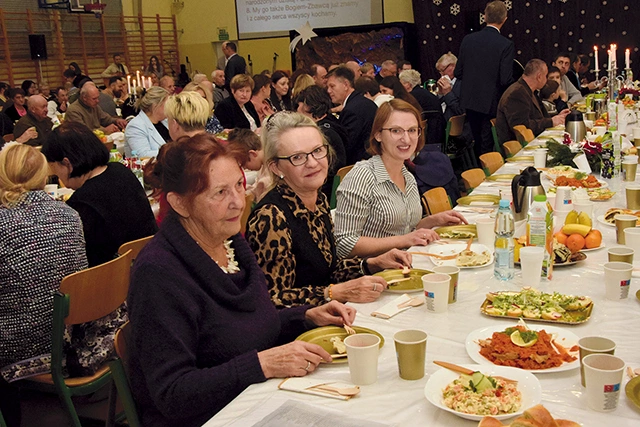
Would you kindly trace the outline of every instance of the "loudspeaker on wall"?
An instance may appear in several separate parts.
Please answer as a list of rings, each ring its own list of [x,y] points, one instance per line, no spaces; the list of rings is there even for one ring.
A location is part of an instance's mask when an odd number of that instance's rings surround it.
[[[46,46],[45,35],[43,34],[30,34],[29,37],[30,52],[32,60],[45,60],[48,58]]]

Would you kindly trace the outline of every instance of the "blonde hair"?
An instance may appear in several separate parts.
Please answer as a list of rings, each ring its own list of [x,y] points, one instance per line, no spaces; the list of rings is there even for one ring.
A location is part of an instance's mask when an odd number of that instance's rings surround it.
[[[16,203],[27,191],[43,190],[49,173],[49,169],[45,156],[33,147],[17,143],[8,143],[0,152],[0,203],[8,207]]]
[[[138,109],[143,111],[146,113],[150,113],[155,107],[159,105],[167,99],[169,95],[168,91],[158,86],[152,86],[151,88],[147,89],[146,94],[141,98],[137,101],[136,106]]]
[[[209,117],[209,106],[206,100],[197,93],[193,92],[186,92],[184,91],[179,94],[170,96],[167,100],[165,106],[165,113],[167,117],[176,121],[184,130],[188,132],[196,130],[203,130]]]
[[[292,90],[292,98],[294,98],[301,92],[308,87],[315,85],[315,81],[313,79],[309,74],[304,73],[299,75],[295,81],[294,86]]]
[[[212,92],[207,87],[200,83],[189,82],[184,88],[182,92],[196,92],[200,89],[204,94],[204,98],[209,105],[209,110],[213,110],[214,105]]]

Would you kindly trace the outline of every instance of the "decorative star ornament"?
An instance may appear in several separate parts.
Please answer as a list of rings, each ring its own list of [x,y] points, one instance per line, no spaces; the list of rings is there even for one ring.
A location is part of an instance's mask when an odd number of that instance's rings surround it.
[[[313,30],[310,25],[308,20],[305,25],[295,30],[300,34],[294,38],[291,42],[289,47],[291,52],[294,52],[296,46],[301,39],[303,45],[312,38],[318,36]]]

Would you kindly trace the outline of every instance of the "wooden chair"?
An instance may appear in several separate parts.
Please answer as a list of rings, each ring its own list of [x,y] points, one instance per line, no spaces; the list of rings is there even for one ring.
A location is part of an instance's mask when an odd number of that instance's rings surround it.
[[[340,183],[344,178],[348,172],[352,169],[354,165],[349,165],[339,169],[334,177],[330,201],[330,209],[335,209],[337,201],[336,196],[336,191]]]
[[[253,209],[254,194],[247,193],[245,197],[245,207],[241,217],[241,228],[240,232],[244,235],[246,231],[246,226],[248,221],[248,217],[249,217]]]
[[[471,193],[471,191],[483,182],[486,176],[483,170],[479,168],[475,168],[463,172],[461,175],[467,194]]]
[[[516,138],[523,148],[524,147],[535,138],[535,137],[532,131],[523,125],[517,125],[513,127],[514,134],[516,135]]]
[[[500,145],[497,133],[496,124],[496,118],[494,118],[490,120],[491,126],[492,137],[494,141],[494,151],[498,152],[502,154],[503,154]]]
[[[115,385],[123,407],[127,422],[130,427],[137,427],[141,426],[138,416],[137,411],[129,383],[129,365],[128,350],[130,342],[131,330],[129,321],[120,327],[115,336],[114,343],[116,353],[118,357],[110,363],[110,367]]]
[[[430,215],[436,214],[448,210],[452,209],[451,202],[446,191],[443,187],[437,187],[426,191],[422,196],[422,202],[426,212]]]
[[[113,426],[116,396],[112,381],[112,375],[108,364],[103,365],[94,375],[64,379],[62,366],[63,352],[63,335],[67,326],[80,324],[97,320],[113,312],[124,303],[128,293],[132,253],[128,252],[109,262],[66,276],[60,284],[60,292],[53,296],[54,302],[52,333],[51,374],[43,374],[20,381],[25,387],[47,392],[57,392],[75,427],[82,427],[71,397],[92,394],[108,384],[112,385],[109,400],[109,409],[106,425]]]
[[[482,168],[488,177],[501,167],[504,163],[504,161],[501,154],[497,152],[490,152],[484,154],[479,157],[481,164]]]
[[[11,134],[7,134],[3,136],[4,143],[5,142],[10,142],[15,140],[14,134],[12,132]]]
[[[515,140],[511,140],[513,141],[508,141],[503,144],[504,151],[506,155],[507,159],[508,158],[512,157],[519,152],[522,148],[521,144],[517,141]]]
[[[139,253],[154,236],[153,235],[125,243],[119,247],[118,252],[121,255],[131,251],[132,260],[136,259]]]
[[[445,143],[444,147],[448,147],[450,138],[458,138],[462,136],[466,115],[462,114],[463,115],[453,116],[448,120],[445,132]],[[466,146],[458,153],[446,153],[452,161],[457,158],[461,158],[463,169],[466,170],[470,169],[476,166],[475,161],[475,157],[473,151],[473,145]]]

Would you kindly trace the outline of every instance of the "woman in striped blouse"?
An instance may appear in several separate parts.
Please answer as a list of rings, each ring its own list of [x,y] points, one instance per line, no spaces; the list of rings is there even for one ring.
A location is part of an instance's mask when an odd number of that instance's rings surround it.
[[[403,163],[425,145],[420,122],[420,114],[413,106],[399,99],[393,99],[379,108],[375,118],[371,133],[369,152],[374,157],[357,163],[341,183],[337,191],[337,206],[335,218],[337,250],[338,256],[374,256],[394,248],[406,248],[416,245],[426,245],[439,238],[432,227],[467,223],[460,213],[451,210],[422,218],[420,196],[415,179]]]

